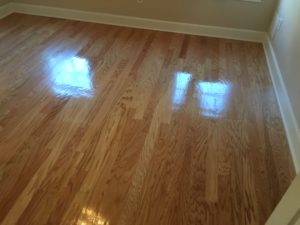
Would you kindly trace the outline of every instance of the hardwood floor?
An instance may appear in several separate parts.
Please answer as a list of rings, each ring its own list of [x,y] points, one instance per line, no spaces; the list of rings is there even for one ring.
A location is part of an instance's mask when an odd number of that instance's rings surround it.
[[[13,14],[0,21],[0,225],[70,225],[244,225],[263,225],[289,185],[295,174],[282,123],[268,71],[262,45],[255,43],[144,30],[17,14]]]

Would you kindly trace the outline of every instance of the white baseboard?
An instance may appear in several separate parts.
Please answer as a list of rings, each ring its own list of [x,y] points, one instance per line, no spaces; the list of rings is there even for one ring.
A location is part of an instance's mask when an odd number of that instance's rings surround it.
[[[0,19],[1,19],[11,14],[12,13],[13,13],[11,6],[11,4],[6,4],[2,6],[0,6]]]
[[[280,110],[284,125],[288,141],[295,167],[297,173],[300,173],[300,130],[298,126],[294,112],[292,108],[288,94],[278,62],[271,42],[269,38],[264,42],[264,47],[271,76],[272,82],[274,87]]]
[[[8,3],[14,12],[35,15],[52,17],[99,23],[122,26],[154,30],[189,34],[213,37],[259,42],[263,42],[266,36],[266,32],[242,29],[230,28],[214,26],[209,26],[185,23],[167,21],[150,19],[124,16],[102,13],[68,9],[51,7],[36,5],[17,3]]]

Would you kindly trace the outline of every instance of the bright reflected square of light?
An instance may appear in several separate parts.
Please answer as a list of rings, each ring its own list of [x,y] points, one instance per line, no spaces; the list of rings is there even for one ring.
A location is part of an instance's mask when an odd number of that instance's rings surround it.
[[[66,59],[52,58],[50,59],[50,63],[52,70],[53,89],[56,94],[66,96],[73,96],[78,97],[82,96],[87,97],[91,97],[93,93],[93,88],[92,75],[89,63],[87,59],[78,57],[71,57]]]
[[[198,82],[197,87],[199,102],[199,106],[202,110],[201,114],[207,117],[213,118],[217,118],[220,117],[225,110],[228,103],[230,91],[231,91],[231,86],[232,85],[221,82],[208,82],[200,81],[202,82]]]
[[[177,109],[185,102],[187,91],[189,84],[192,78],[192,74],[184,72],[178,72],[180,73],[176,73],[175,85],[173,93],[173,97],[172,101],[174,106],[176,110]]]

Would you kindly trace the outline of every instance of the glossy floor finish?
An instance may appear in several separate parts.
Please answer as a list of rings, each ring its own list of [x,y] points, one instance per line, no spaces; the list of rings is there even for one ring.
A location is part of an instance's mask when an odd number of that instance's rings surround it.
[[[171,225],[263,225],[294,177],[294,172],[288,146],[261,44],[136,29],[14,14],[0,21],[0,225],[9,225]]]

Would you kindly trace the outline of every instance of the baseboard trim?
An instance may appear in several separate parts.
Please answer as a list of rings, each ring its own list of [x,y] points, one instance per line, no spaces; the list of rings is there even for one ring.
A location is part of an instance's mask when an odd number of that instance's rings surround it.
[[[292,108],[288,94],[278,62],[271,42],[268,37],[264,43],[263,42],[271,77],[272,81],[275,91],[280,110],[288,140],[289,145],[294,163],[295,167],[297,173],[300,173],[300,130],[298,126],[294,112]]]
[[[26,14],[44,16],[67,19],[106,24],[138,28],[162,31],[188,34],[221,38],[250,41],[255,42],[263,42],[266,36],[266,32],[242,29],[230,28],[192,24],[159,20],[141,18],[124,16],[103,13],[91,12],[44,6],[19,3],[8,3],[14,12]]]
[[[11,14],[12,12],[13,14],[12,7],[11,9],[12,5],[10,4],[6,4],[0,7],[0,19],[1,19]]]

